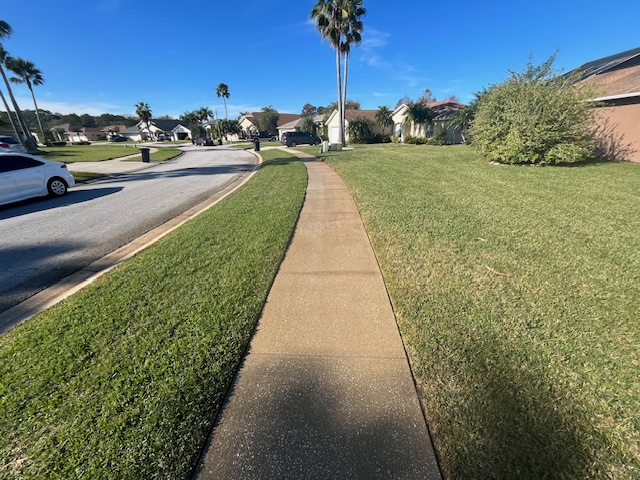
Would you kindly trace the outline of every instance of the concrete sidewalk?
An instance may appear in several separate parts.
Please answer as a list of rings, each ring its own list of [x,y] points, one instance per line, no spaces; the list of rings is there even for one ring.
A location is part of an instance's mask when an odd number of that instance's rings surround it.
[[[316,158],[293,151],[304,160],[309,176],[306,198],[293,239],[273,286],[248,351],[201,459],[197,474],[200,479],[237,478],[247,479],[364,478],[441,479],[440,474],[399,333],[378,264],[351,194],[341,179],[332,169]]]

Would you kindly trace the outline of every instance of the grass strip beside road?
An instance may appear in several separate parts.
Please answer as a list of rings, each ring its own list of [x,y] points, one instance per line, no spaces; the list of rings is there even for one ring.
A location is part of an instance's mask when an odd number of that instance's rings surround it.
[[[436,147],[401,145],[374,145],[321,155],[347,182],[355,197],[381,265],[446,478],[640,478],[640,164],[604,163],[570,167],[517,167],[492,165],[466,146]]]
[[[49,147],[41,149],[43,153],[39,155],[49,160],[68,163],[77,162],[92,162],[109,160],[135,154],[139,154],[140,150],[135,146],[130,144],[128,145],[85,145],[73,146]]]
[[[220,203],[62,303],[16,328],[0,339],[0,477],[51,478],[185,478],[190,475],[245,348],[285,252],[303,202],[306,185],[305,165],[283,151],[264,152],[265,163],[248,184]]]
[[[181,155],[184,151],[174,148],[164,148],[160,147],[155,151],[150,152],[150,162],[162,162]],[[132,162],[141,162],[142,158],[142,154],[131,158],[125,161]]]

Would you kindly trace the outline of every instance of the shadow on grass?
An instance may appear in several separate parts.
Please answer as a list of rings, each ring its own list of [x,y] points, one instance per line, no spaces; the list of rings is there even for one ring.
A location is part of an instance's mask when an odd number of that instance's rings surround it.
[[[599,475],[594,470],[597,466],[591,452],[596,444],[607,445],[606,441],[582,422],[591,416],[571,400],[571,395],[540,377],[546,365],[531,366],[541,361],[489,334],[483,338],[474,340],[472,345],[466,344],[465,358],[461,359],[465,366],[455,372],[452,382],[459,388],[453,399],[454,418],[445,419],[445,426],[440,430],[457,429],[466,433],[449,443],[447,437],[450,432],[441,432],[441,440],[449,444],[445,450],[450,452],[451,458],[441,459],[450,478],[592,478]],[[463,378],[464,384],[458,382],[457,378]]]

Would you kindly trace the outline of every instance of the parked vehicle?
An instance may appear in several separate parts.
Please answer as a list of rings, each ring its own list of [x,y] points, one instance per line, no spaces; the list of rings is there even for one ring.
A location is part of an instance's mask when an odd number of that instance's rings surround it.
[[[253,142],[256,139],[260,140],[267,139],[274,142],[278,140],[277,135],[272,134],[268,132],[259,132],[258,134],[254,134],[250,137]]]
[[[0,135],[0,153],[8,152],[17,153],[26,153],[26,151],[22,144],[16,139],[10,136]]]
[[[281,137],[281,144],[285,145],[288,147],[294,147],[297,145],[307,144],[310,145],[318,145],[322,142],[319,136],[306,132],[284,132]]]
[[[29,198],[49,195],[57,197],[67,194],[68,188],[75,186],[75,179],[64,163],[51,161],[40,157],[23,153],[0,153],[0,205],[11,203]]]
[[[214,144],[213,140],[210,138],[201,137],[196,140],[195,144],[201,146],[213,146]]]
[[[126,137],[118,135],[115,135],[110,138],[111,143],[112,142],[122,142],[130,140]]]

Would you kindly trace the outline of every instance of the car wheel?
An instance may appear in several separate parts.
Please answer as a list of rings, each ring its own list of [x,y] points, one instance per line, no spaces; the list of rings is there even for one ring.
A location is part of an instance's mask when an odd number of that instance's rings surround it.
[[[295,141],[291,141],[289,146],[293,147],[297,147],[295,146],[297,145]]]
[[[48,192],[52,196],[58,197],[62,196],[66,194],[68,188],[66,182],[60,178],[56,177],[50,179],[47,185]]]
[[[316,145],[316,146],[320,144],[320,141],[316,141],[315,140],[314,145]]]

